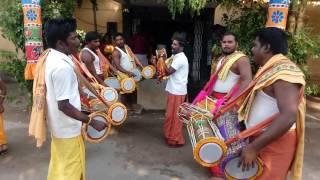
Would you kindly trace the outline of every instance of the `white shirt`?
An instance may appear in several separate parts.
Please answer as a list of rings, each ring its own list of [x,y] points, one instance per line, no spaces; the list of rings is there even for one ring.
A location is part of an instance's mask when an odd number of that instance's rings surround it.
[[[276,99],[270,96],[261,90],[259,90],[256,95],[252,105],[252,107],[249,114],[248,119],[246,122],[246,127],[249,128],[254,126],[258,124],[275,114],[280,112],[279,111],[278,105]],[[291,128],[291,129],[295,129],[296,125],[294,124]]]
[[[73,105],[76,109],[81,110],[81,106],[80,97],[78,89],[78,84],[77,77],[74,71],[73,67],[73,63],[70,57],[58,51],[52,49],[48,55],[46,60],[45,71],[45,81],[47,92],[46,91],[47,110],[47,114],[48,124],[50,129],[53,136],[57,138],[70,138],[75,137],[81,134],[81,122],[66,115],[58,109],[58,101],[68,99],[71,105]]]
[[[176,95],[186,95],[187,93],[187,87],[188,79],[189,67],[188,60],[184,53],[182,52],[175,55],[174,55],[172,64],[171,65],[172,68],[176,70],[174,73],[169,76],[169,79],[167,83],[166,88],[165,90],[170,93]]]
[[[120,62],[120,66],[127,71],[131,71],[130,72],[133,70],[134,66],[132,62],[131,63],[129,55],[124,52],[121,48],[117,47],[115,47],[121,54]]]
[[[229,70],[228,74],[225,80],[223,81],[218,78],[213,88],[214,93],[215,92],[224,93],[229,93],[235,85],[236,85],[240,78],[240,75],[238,75],[234,73],[230,70]],[[218,63],[217,66],[217,71],[222,65],[222,63],[224,59],[223,57]]]
[[[93,64],[97,75],[99,75],[103,74],[101,70],[100,64],[100,60],[98,56],[97,57],[96,53],[94,53],[91,49],[87,48],[83,48],[83,50],[86,50],[94,56],[94,59]]]

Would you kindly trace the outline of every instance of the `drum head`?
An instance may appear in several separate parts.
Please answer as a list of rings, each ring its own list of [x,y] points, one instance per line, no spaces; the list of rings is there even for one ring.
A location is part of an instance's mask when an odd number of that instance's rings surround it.
[[[220,145],[219,145],[215,143],[207,143],[203,145],[202,145],[200,149],[199,150],[199,156],[202,161],[206,163],[212,164],[217,162],[221,159],[223,155],[223,151]]]
[[[83,93],[85,93],[85,94],[93,97],[97,97],[87,88],[82,88]]]
[[[104,83],[110,87],[117,89],[120,89],[120,84],[119,80],[115,77],[110,77],[106,78],[104,82],[106,82]]]
[[[94,139],[99,139],[103,137],[107,132],[108,128],[107,130],[107,126],[104,130],[100,131],[98,131],[92,127],[93,126],[88,125],[87,130],[87,134],[89,138]],[[105,123],[108,123],[106,119],[106,118],[101,115],[100,115],[93,116],[94,119]]]
[[[217,165],[222,160],[225,155],[227,151],[227,147],[225,143],[221,140],[215,137],[208,137],[204,139],[203,139],[196,143],[196,144],[193,151],[194,157],[197,162],[203,166],[207,167],[211,167]]]
[[[238,164],[240,160],[240,157],[236,157],[228,161],[225,165],[224,171],[225,171],[226,176],[231,178],[238,179],[253,179],[258,177],[262,172],[262,165],[260,161],[256,161],[253,168],[252,169],[251,165],[249,171],[242,171],[242,167],[238,167]]]
[[[123,123],[126,119],[127,115],[127,110],[125,106],[123,104],[119,103],[114,103],[116,104],[111,105],[108,111],[108,116],[111,121],[112,124],[115,125],[119,125]]]
[[[141,73],[139,69],[135,68],[135,70],[134,68],[132,72],[135,76],[132,78],[136,81],[135,82],[141,81],[142,78]]]
[[[109,102],[113,103],[117,101],[118,99],[118,94],[116,90],[114,88],[110,87],[107,87],[103,89],[102,94],[102,95],[107,102]]]
[[[142,76],[146,79],[150,79],[154,76],[155,72],[153,68],[150,66],[146,66],[142,71]]]
[[[121,88],[124,92],[129,93],[133,92],[135,89],[135,81],[131,78],[126,78],[122,80],[121,83]]]

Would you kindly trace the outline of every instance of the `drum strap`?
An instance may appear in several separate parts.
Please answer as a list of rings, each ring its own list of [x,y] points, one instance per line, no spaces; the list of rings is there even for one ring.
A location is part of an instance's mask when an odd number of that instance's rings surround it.
[[[209,95],[213,87],[217,80],[218,76],[218,75],[223,68],[223,67],[227,61],[225,61],[217,70],[213,75],[212,74],[209,80],[204,87],[199,93],[193,101],[192,104],[195,104],[201,101],[207,96]]]
[[[259,123],[256,125],[245,130],[241,132],[237,135],[229,139],[225,142],[227,145],[232,143],[238,140],[244,139],[256,134],[260,132],[264,129],[270,126],[273,121],[278,117],[280,113],[275,113],[275,114]],[[299,102],[303,100],[304,96],[304,90],[302,89],[301,88],[299,98]]]
[[[83,85],[91,92],[103,103],[108,107],[110,107],[110,104],[104,100],[101,96],[96,90],[92,84],[81,74],[80,69],[84,72],[88,71],[88,73],[87,77],[89,74],[95,79],[91,74],[86,67],[85,67],[78,61],[73,58],[73,62],[78,65],[76,66],[74,66],[74,70],[78,78]],[[98,84],[100,83],[95,82]]]

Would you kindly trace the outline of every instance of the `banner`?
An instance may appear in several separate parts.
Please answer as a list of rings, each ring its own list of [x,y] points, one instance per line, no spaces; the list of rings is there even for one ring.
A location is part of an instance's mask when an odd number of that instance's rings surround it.
[[[21,0],[23,10],[24,20],[24,26],[25,48],[25,55],[27,63],[27,64],[25,68],[25,79],[28,80],[33,80],[34,78],[34,73],[36,64],[39,57],[43,50],[42,32],[41,11],[40,0]]]

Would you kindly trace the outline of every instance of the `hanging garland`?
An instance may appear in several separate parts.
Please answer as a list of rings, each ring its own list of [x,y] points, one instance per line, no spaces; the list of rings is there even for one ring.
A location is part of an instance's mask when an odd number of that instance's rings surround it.
[[[198,16],[200,14],[200,10],[204,8],[205,8],[207,1],[208,0],[188,0],[188,6],[192,14],[193,13],[197,13]]]
[[[172,15],[172,19],[174,19],[177,12],[180,14],[182,13],[185,6],[185,0],[167,0],[167,2],[168,8],[170,12]]]

